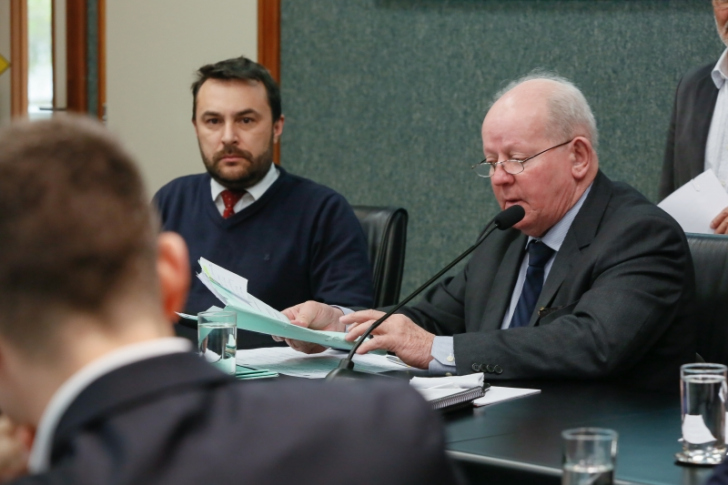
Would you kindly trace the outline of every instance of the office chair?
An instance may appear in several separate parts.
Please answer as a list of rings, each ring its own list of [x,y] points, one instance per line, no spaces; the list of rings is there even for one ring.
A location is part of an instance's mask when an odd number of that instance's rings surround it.
[[[404,266],[408,215],[406,209],[393,207],[353,206],[354,211],[363,229],[367,239],[368,253],[371,266],[374,288],[374,307],[380,307],[392,305],[398,303]]]
[[[706,362],[728,364],[728,236],[699,234],[686,233],[694,264],[696,279],[696,294],[697,312],[695,316],[695,322],[697,330],[697,354]]]

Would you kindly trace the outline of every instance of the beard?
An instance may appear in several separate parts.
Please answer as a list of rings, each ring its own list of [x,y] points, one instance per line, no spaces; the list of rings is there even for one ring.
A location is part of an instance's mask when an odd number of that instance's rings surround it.
[[[234,146],[230,146],[214,154],[212,159],[208,159],[200,147],[200,152],[207,171],[213,179],[228,189],[236,191],[242,191],[254,185],[264,178],[269,170],[273,160],[273,150],[274,144],[272,135],[269,145],[265,152],[256,157],[249,151],[240,149]],[[248,161],[247,170],[243,170],[241,174],[233,178],[225,175],[220,167],[221,159],[231,155],[242,158]]]

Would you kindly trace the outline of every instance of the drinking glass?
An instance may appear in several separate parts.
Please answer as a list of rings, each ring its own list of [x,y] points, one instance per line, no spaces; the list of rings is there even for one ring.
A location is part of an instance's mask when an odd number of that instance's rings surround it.
[[[576,428],[563,431],[562,436],[564,441],[563,456],[563,468],[562,485],[613,485],[614,473],[617,450],[617,441],[618,435],[616,431],[610,429],[596,428]]]
[[[725,407],[727,366],[721,364],[703,363],[685,364],[681,368],[682,451],[676,454],[677,460],[681,462],[700,465],[716,465],[724,459],[726,454],[725,431]]]
[[[237,332],[237,313],[232,311],[213,311],[198,313],[198,352],[205,360],[226,373],[234,375],[236,370]]]

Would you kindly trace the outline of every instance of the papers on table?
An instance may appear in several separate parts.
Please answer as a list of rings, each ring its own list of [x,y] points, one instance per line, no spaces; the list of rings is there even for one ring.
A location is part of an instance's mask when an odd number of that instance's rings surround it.
[[[236,361],[238,365],[254,368],[264,368],[282,374],[291,376],[315,379],[324,379],[329,372],[337,367],[341,359],[346,356],[346,352],[331,349],[318,354],[304,354],[289,347],[273,347],[237,351]],[[355,370],[377,373],[403,369],[402,365],[391,361],[383,355],[372,354],[354,355]]]
[[[413,377],[410,381],[410,385],[416,389],[426,400],[431,401],[454,395],[468,389],[483,387],[484,376],[481,372],[462,376],[442,377]]]
[[[329,372],[337,367],[340,361],[347,353],[331,349],[319,354],[304,354],[287,347],[272,347],[237,351],[236,361],[238,365],[256,369],[264,369],[281,374],[297,377],[316,379],[324,379]],[[432,400],[456,393],[466,389],[483,385],[483,373],[463,376],[448,377],[414,378],[410,381],[427,400]],[[377,373],[403,370],[402,365],[392,361],[387,356],[374,354],[354,355],[355,369],[368,372]],[[485,396],[474,401],[474,406],[484,406],[540,393],[539,389],[512,388],[491,386]]]
[[[685,232],[696,233],[712,234],[715,232],[710,227],[710,223],[724,208],[728,207],[728,194],[715,175],[713,171],[709,169],[687,183],[662,201],[658,206],[670,214],[678,222]]]
[[[411,385],[414,387],[429,401],[456,394],[463,391],[463,390],[483,385],[484,376],[481,372],[464,376],[420,378],[416,377],[411,379]],[[490,386],[488,390],[484,396],[473,401],[473,405],[477,407],[503,402],[540,393],[540,389],[515,388]]]
[[[236,368],[235,378],[242,380],[248,380],[270,378],[278,377],[280,375],[278,373],[270,371],[266,369],[256,369],[248,368],[243,366],[237,365]]]
[[[541,393],[540,389],[516,388],[493,386],[492,385],[490,389],[485,396],[474,401],[474,406],[479,407],[488,405],[507,401]]]
[[[352,347],[353,343],[344,340],[345,332],[332,332],[311,330],[291,324],[287,317],[281,313],[247,292],[247,280],[200,257],[199,262],[202,272],[197,275],[204,285],[221,301],[226,305],[224,309],[238,312],[237,324],[238,328],[255,332],[314,343],[329,347],[348,350]]]

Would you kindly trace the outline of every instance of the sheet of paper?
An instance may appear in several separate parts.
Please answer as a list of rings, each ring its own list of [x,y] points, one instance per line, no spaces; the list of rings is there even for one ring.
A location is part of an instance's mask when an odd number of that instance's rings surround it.
[[[346,352],[338,351],[331,349],[318,354],[305,354],[288,347],[272,347],[237,351],[236,361],[238,365],[254,368],[264,368],[274,372],[291,376],[315,379],[325,378],[328,373],[337,367],[341,359],[346,356]],[[385,355],[368,354],[364,355],[356,355],[353,360],[357,370],[376,373],[394,370],[402,370],[402,366],[388,360]]]
[[[219,300],[226,304],[225,309],[238,312],[237,324],[238,328],[259,333],[309,342],[338,349],[347,350],[352,349],[353,343],[346,341],[344,332],[333,332],[312,330],[291,324],[287,317],[262,301],[246,293],[243,297],[236,293],[243,291],[243,284],[236,279],[236,275],[200,257],[200,264],[204,271],[197,276]],[[219,280],[225,281],[237,288],[235,293]]]
[[[410,381],[411,386],[420,389],[451,389],[457,392],[467,389],[471,389],[475,387],[482,387],[484,380],[484,373],[475,373],[461,376],[435,377],[413,377]]]
[[[728,194],[715,175],[713,171],[709,169],[687,183],[657,205],[675,218],[685,232],[696,233],[712,234],[715,232],[710,227],[710,222],[722,210],[728,206]]]
[[[489,390],[486,392],[485,396],[474,401],[474,406],[479,407],[511,400],[540,393],[541,389],[516,388],[512,388],[495,386],[491,386]]]
[[[247,286],[248,280],[203,258],[199,258],[199,263],[203,273],[212,281],[225,288],[239,298],[246,300],[248,297]]]

